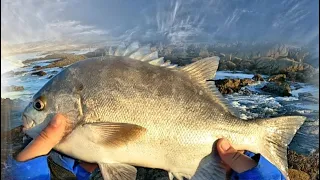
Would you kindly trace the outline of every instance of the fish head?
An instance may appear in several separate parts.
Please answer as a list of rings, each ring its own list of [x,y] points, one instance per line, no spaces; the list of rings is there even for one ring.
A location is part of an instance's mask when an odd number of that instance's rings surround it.
[[[60,73],[54,77],[37,92],[33,97],[31,101],[27,106],[24,111],[22,115],[23,123],[24,126],[23,131],[29,136],[33,138],[37,137],[40,133],[50,122],[57,113],[64,115],[67,119],[67,125],[65,130],[65,134],[70,133],[82,119],[81,92],[83,85],[76,79],[74,74],[71,74],[68,70]]]

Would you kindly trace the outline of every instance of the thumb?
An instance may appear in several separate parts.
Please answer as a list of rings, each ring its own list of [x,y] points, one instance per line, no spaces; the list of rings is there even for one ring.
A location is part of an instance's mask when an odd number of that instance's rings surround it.
[[[58,144],[62,137],[63,137],[67,119],[64,116],[60,115],[56,115],[44,130],[42,130],[38,137],[37,137],[23,150],[16,156],[16,160],[19,161],[25,161],[39,156],[48,154],[53,147],[57,144]]]
[[[227,165],[233,170],[238,173],[241,173],[250,169],[251,169],[257,165],[257,164],[254,160],[247,156],[239,152],[231,146],[230,142],[228,140],[224,139],[220,139],[217,143],[217,148],[219,155],[223,162]]]

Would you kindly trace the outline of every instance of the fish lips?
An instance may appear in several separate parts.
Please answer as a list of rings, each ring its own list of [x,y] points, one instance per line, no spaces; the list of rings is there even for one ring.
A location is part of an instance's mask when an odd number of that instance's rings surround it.
[[[26,132],[26,131],[35,126],[35,121],[31,118],[24,114],[22,116],[23,125],[23,129],[22,129],[25,134]]]

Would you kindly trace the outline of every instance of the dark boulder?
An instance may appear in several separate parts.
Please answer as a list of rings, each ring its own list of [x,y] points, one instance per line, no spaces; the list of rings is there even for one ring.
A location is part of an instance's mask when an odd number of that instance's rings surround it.
[[[239,90],[243,87],[254,83],[255,81],[251,79],[247,78],[243,79],[226,79],[214,80],[215,82],[215,84],[219,91],[223,94],[230,94],[235,92],[239,92]]]
[[[46,72],[42,71],[39,71],[31,73],[31,75],[43,76],[47,74]]]
[[[274,75],[269,77],[268,80],[270,82],[285,82],[287,77],[286,76],[285,74],[277,74],[279,75]]]
[[[256,81],[264,81],[264,78],[259,74],[255,74],[252,79]]]
[[[263,87],[260,89],[262,90],[266,92],[267,92],[280,96],[291,96],[291,91],[290,84],[286,82],[271,82],[267,84]]]

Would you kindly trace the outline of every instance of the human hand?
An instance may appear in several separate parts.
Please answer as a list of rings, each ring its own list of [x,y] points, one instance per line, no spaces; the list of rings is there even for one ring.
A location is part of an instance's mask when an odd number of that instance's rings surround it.
[[[238,173],[241,173],[253,168],[253,167],[257,166],[258,163],[247,155],[243,154],[243,151],[239,151],[233,148],[230,143],[227,139],[219,139],[217,143],[217,150],[219,155],[225,166],[225,168],[227,171],[227,173],[230,173],[232,170]]]
[[[64,131],[66,126],[67,119],[63,115],[57,114],[51,121],[45,129],[26,147],[17,155],[15,159],[22,162],[27,161],[40,156],[47,155],[61,140],[64,135]],[[77,162],[73,159],[64,155],[56,153],[51,153],[51,157],[55,160],[55,162],[69,170],[75,172],[72,168],[74,168]],[[79,165],[88,172],[92,173],[94,169],[99,166],[96,164],[88,163],[84,162],[80,162]]]
[[[249,151],[243,152],[239,151],[232,147],[229,141],[225,139],[219,139],[217,143],[217,150],[219,155],[225,166],[225,168],[231,179],[244,179],[249,180],[247,179],[276,180],[284,180],[286,179],[283,175],[280,170],[271,163],[269,161],[259,154],[255,154]]]
[[[67,119],[63,116],[59,114],[55,116],[54,117],[45,129],[26,147],[17,155],[15,159],[18,161],[26,161],[34,158],[39,156],[46,155],[50,152],[53,147],[59,143],[63,136],[66,125],[66,121]]]

